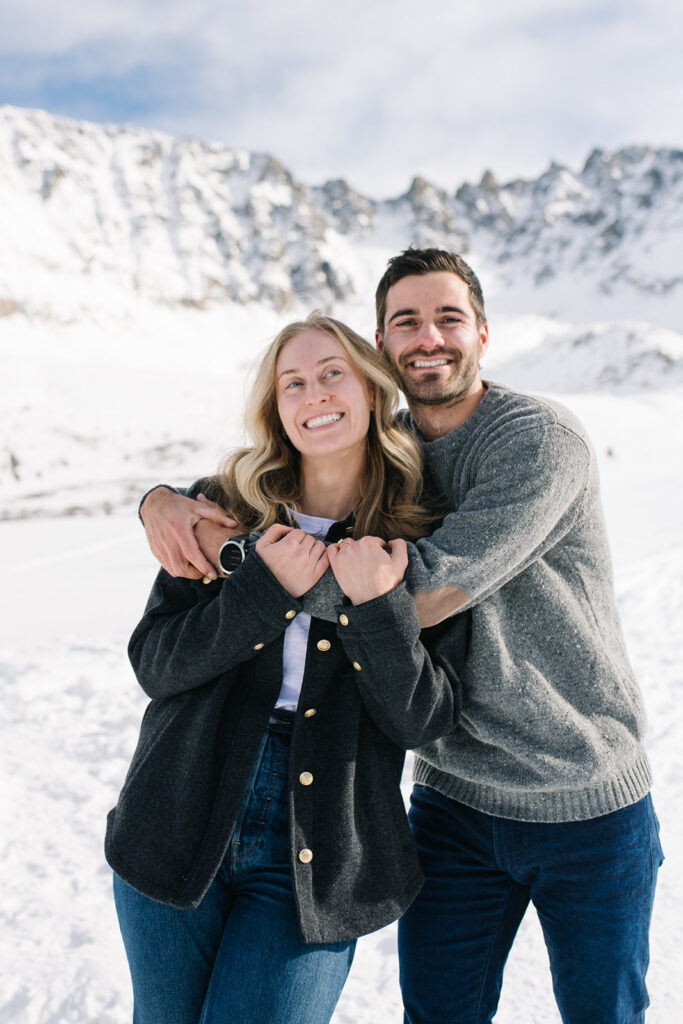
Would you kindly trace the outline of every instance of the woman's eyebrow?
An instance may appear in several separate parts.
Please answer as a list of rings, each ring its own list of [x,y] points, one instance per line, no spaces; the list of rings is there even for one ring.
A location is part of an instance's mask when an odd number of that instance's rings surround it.
[[[318,366],[331,361],[342,361],[347,362],[347,357],[334,355],[334,356],[325,357],[321,360],[317,361],[315,365]],[[283,370],[278,375],[278,379],[287,374],[293,374],[302,372],[297,368]]]

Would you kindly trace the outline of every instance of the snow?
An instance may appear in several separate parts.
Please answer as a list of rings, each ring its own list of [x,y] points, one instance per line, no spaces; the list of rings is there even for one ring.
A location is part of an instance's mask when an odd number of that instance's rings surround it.
[[[10,940],[0,966],[0,1020],[20,1024],[122,1024],[131,1017],[130,985],[110,894],[111,877],[102,854],[104,820],[125,775],[145,701],[124,655],[127,636],[140,615],[155,569],[133,511],[120,509],[112,515],[28,518],[0,523],[0,558],[4,568],[0,638],[2,800],[0,806],[1,930]],[[553,396],[572,406],[588,425],[601,458],[605,501],[616,566],[617,593],[629,649],[643,688],[650,718],[648,746],[655,773],[654,795],[667,859],[661,873],[653,926],[649,1024],[671,1024],[683,1000],[683,980],[673,966],[683,947],[683,925],[679,911],[683,894],[683,829],[677,807],[683,776],[679,714],[683,683],[674,626],[683,616],[683,548],[678,517],[683,497],[680,452],[683,422],[682,392],[662,390],[643,394]],[[352,972],[334,1018],[335,1024],[383,1024],[400,1019],[394,925],[361,940]],[[559,1021],[552,997],[545,949],[533,909],[526,916],[507,969],[497,1024],[548,1024]]]

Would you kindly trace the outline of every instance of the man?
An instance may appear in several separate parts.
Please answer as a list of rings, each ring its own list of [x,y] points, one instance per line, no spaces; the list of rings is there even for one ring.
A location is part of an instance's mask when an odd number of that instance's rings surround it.
[[[391,363],[410,407],[409,423],[422,439],[428,470],[454,510],[434,534],[413,544],[406,579],[425,626],[470,609],[470,647],[462,670],[463,710],[454,732],[416,752],[411,822],[427,882],[398,927],[406,1024],[488,1024],[496,1012],[505,962],[529,900],[535,904],[548,949],[556,999],[564,1024],[635,1024],[645,1019],[649,921],[661,851],[649,790],[650,772],[643,746],[644,718],[640,695],[626,655],[616,609],[594,455],[584,429],[564,407],[482,381],[478,364],[489,343],[482,291],[476,276],[460,256],[434,250],[408,250],[392,260],[377,289],[377,345]],[[156,490],[142,509],[156,548],[167,534],[154,510],[183,509],[181,497]],[[183,556],[174,540],[174,556],[182,571]]]

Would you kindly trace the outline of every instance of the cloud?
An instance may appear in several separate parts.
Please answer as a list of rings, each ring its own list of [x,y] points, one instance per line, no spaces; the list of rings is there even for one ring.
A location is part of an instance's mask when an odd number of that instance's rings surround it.
[[[613,146],[638,141],[679,143],[681,27],[673,0],[606,2],[559,0],[549,9],[545,0],[521,0],[515,5],[489,0],[462,9],[448,1],[348,0],[344,5],[295,0],[287,4],[172,0],[125,0],[57,5],[40,0],[6,1],[0,13],[0,99],[100,121],[131,120],[143,126],[219,140],[230,146],[271,152],[307,181],[345,175],[359,189],[375,195],[397,194],[418,172],[449,189],[491,167],[500,178],[539,172],[553,158],[578,164],[594,145]]]

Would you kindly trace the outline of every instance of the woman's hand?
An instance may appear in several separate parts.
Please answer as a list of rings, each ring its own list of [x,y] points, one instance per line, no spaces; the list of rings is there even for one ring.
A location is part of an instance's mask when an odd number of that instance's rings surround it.
[[[340,545],[332,545],[327,549],[330,565],[340,587],[354,605],[365,603],[390,591],[402,580],[408,564],[408,555],[406,542],[399,538],[386,543],[378,537],[366,536],[358,540],[344,539]]]
[[[325,544],[301,530],[278,524],[269,527],[257,543],[255,549],[263,561],[284,588],[295,598],[299,598],[318,582],[330,564]]]

